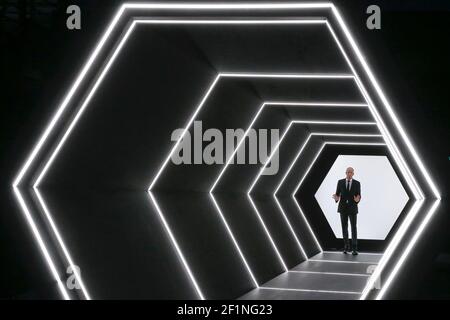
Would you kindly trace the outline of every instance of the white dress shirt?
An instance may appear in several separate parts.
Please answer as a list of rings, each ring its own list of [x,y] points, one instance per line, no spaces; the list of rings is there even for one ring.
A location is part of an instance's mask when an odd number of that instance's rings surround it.
[[[352,179],[348,180],[346,178],[346,189],[349,190],[351,189],[352,181]]]

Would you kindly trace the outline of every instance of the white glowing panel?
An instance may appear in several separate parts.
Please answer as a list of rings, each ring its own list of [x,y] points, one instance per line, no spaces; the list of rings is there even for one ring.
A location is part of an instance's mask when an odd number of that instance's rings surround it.
[[[337,180],[345,178],[345,171],[347,167],[353,167],[355,171],[353,178],[361,182],[361,193],[362,197],[358,207],[358,216],[357,223],[359,239],[378,240],[384,240],[393,226],[406,204],[409,198],[399,179],[386,156],[350,155],[339,155],[324,180],[315,194],[316,199],[336,237],[342,239],[342,231],[341,227],[340,216],[337,210],[337,203],[332,199],[332,195],[336,190]],[[349,236],[352,234],[349,229]]]

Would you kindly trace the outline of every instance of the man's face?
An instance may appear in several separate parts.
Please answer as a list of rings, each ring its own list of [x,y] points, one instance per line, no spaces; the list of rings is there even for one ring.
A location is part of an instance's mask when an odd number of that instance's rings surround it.
[[[352,179],[352,178],[354,174],[354,169],[350,167],[348,169],[347,167],[345,174],[346,172],[346,179],[348,179],[348,180]]]

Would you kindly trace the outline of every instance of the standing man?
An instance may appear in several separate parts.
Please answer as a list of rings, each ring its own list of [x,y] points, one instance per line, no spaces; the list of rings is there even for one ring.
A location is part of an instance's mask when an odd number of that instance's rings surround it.
[[[345,173],[347,178],[339,180],[337,184],[336,193],[332,196],[336,203],[339,201],[338,208],[338,212],[340,213],[344,246],[343,254],[347,254],[350,249],[348,235],[348,221],[350,218],[352,238],[352,254],[357,256],[357,222],[358,204],[361,198],[361,191],[360,182],[354,179],[353,180],[354,170],[352,167],[348,167]]]

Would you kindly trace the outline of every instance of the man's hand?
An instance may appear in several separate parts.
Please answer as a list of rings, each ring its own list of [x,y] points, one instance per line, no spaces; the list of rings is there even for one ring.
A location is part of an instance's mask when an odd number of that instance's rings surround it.
[[[335,194],[334,195],[333,193],[332,198],[337,202],[340,200],[340,196],[339,196]]]
[[[355,195],[353,198],[356,203],[358,203],[360,201],[361,197],[360,195]]]

